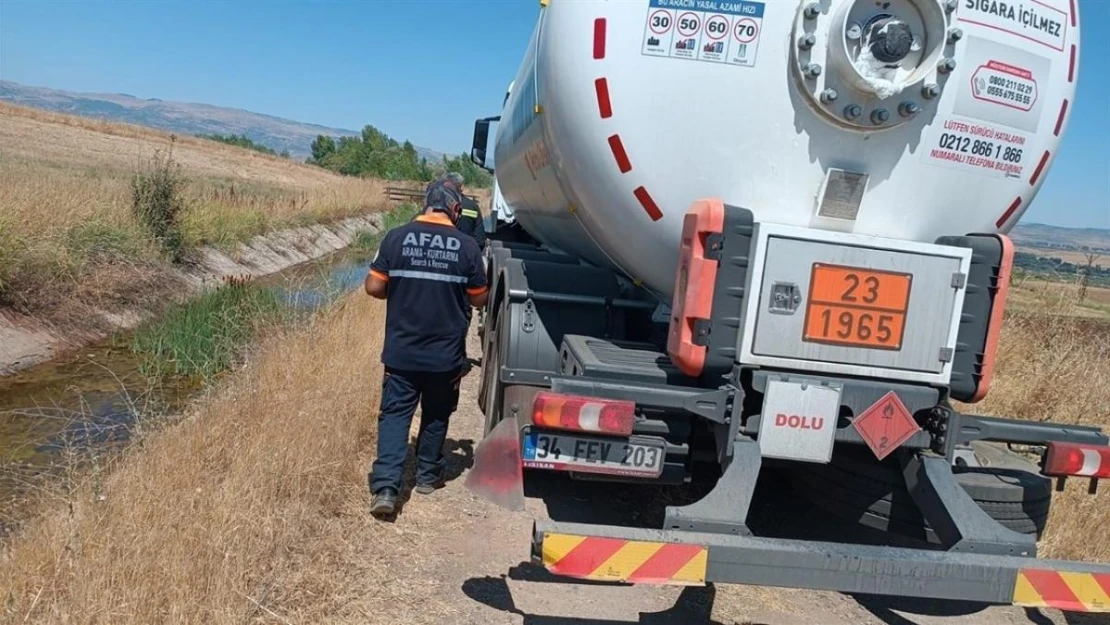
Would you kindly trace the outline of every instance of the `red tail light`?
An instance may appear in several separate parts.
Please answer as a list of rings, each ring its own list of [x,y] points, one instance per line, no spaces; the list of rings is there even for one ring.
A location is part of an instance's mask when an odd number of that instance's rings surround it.
[[[1050,476],[1071,476],[1105,478],[1110,478],[1110,447],[1067,443],[1048,443],[1043,468],[1043,474]]]
[[[634,401],[605,400],[590,397],[566,395],[545,391],[537,392],[534,400],[532,421],[535,425],[548,428],[624,435],[632,434],[635,408]]]

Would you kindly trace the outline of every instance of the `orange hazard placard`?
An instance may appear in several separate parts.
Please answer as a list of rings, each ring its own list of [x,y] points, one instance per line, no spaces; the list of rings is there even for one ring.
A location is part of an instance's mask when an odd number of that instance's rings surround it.
[[[803,336],[804,341],[876,349],[901,350],[912,281],[912,274],[899,273],[814,263],[811,278]]]

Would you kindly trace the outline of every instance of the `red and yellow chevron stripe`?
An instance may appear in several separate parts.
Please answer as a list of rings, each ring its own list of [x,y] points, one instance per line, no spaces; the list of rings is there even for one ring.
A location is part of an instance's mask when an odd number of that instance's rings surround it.
[[[1018,574],[1014,590],[1013,603],[1020,606],[1031,607],[1048,607],[1065,611],[1088,612],[1110,612],[1110,574],[1065,572],[1037,569],[1021,569]]]
[[[548,533],[544,535],[542,546],[542,560],[545,568],[556,574],[592,580],[677,585],[699,585],[705,582],[708,549],[703,545],[638,541]]]

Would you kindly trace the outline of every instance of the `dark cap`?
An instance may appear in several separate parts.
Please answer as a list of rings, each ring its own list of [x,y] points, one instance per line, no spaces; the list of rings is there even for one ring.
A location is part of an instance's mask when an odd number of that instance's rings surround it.
[[[425,196],[424,204],[424,208],[449,212],[457,212],[462,202],[460,195],[456,190],[446,183],[438,182],[430,185]]]

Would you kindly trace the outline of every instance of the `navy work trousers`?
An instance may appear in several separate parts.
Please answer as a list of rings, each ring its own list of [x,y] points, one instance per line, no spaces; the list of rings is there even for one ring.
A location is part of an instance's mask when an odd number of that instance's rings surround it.
[[[420,372],[396,370],[387,367],[384,374],[378,426],[377,456],[373,464],[369,487],[373,494],[386,487],[394,488],[400,493],[403,468],[407,456],[409,433],[413,416],[419,402],[422,412],[416,448],[418,484],[433,484],[443,479],[444,463],[443,449],[446,439],[450,415],[457,408],[461,370],[446,372]]]

